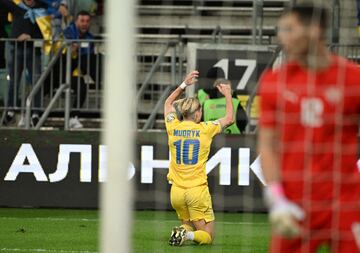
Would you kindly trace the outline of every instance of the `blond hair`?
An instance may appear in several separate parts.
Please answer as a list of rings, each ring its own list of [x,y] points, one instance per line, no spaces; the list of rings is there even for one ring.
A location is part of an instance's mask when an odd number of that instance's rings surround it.
[[[216,86],[220,85],[221,84],[226,84],[231,86],[232,84],[230,80],[222,78],[219,78],[215,80],[213,84],[213,87],[216,88]]]
[[[176,101],[178,111],[182,116],[185,119],[195,119],[194,117],[194,113],[199,110],[201,109],[201,105],[198,99],[194,97],[189,97],[191,98],[186,98],[180,99]]]

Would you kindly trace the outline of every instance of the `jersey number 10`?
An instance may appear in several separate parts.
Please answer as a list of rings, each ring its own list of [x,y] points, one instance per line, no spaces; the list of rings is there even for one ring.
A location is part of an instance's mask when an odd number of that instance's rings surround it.
[[[198,160],[200,144],[199,140],[195,139],[188,139],[184,140],[179,140],[173,143],[176,149],[176,163],[179,164],[184,163],[182,164],[189,165],[197,164]],[[190,155],[190,150],[192,150],[192,152]]]

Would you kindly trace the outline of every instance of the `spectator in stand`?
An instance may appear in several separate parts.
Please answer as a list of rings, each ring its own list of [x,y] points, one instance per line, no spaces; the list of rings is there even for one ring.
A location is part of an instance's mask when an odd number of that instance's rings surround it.
[[[41,47],[35,47],[35,42],[31,39],[43,39],[47,32],[51,31],[50,25],[43,22],[40,26],[37,21],[47,16],[46,5],[45,5],[37,0],[22,0],[17,4],[10,0],[0,0],[0,9],[11,13],[13,18],[11,38],[15,39],[18,41],[10,43],[10,53],[11,57],[8,61],[9,73],[10,78],[9,82],[7,102],[7,111],[3,123],[7,125],[15,120],[15,113],[14,109],[19,104],[17,103],[20,83],[22,72],[26,69],[29,74],[29,80],[33,85],[39,77],[41,69],[41,57],[42,51]],[[32,124],[35,126],[39,119],[39,115],[38,110],[33,110],[32,117]],[[40,92],[38,92],[35,97],[34,104],[35,108],[39,108],[41,104]]]
[[[70,24],[64,31],[64,35],[66,39],[71,40],[90,40],[94,39],[94,37],[89,31],[89,30],[91,23],[91,16],[89,12],[85,11],[81,11],[77,13],[75,21]],[[94,51],[94,47],[93,43],[89,43],[88,46],[81,46],[80,50],[77,49],[79,49],[79,43],[73,43],[72,48],[73,46],[73,52],[77,57],[78,55],[78,51],[80,51],[81,56],[95,52]]]
[[[91,70],[87,69],[89,59],[93,58],[92,55],[94,55],[94,45],[92,42],[82,41],[75,41],[72,45],[72,53],[73,57],[72,70],[76,69],[77,77],[73,75],[71,87],[77,94],[76,98],[73,103],[73,108],[77,108],[71,112],[70,128],[82,128],[83,126],[78,118],[79,114],[79,108],[83,107],[86,98],[87,88],[84,79],[81,77],[86,74],[91,75]],[[68,26],[64,31],[64,35],[67,40],[91,40],[95,37],[89,32],[91,21],[91,17],[89,12],[85,11],[80,11],[76,16],[75,21]]]
[[[5,25],[7,24],[7,12],[4,8],[0,8],[0,39],[3,39],[8,37],[5,29]],[[2,69],[6,67],[5,56],[5,43],[4,41],[0,41],[0,69]]]
[[[52,38],[54,41],[58,40],[62,33],[62,22],[63,18],[68,18],[69,14],[67,0],[40,0],[48,6],[47,10],[49,14],[52,18],[52,29],[53,35],[52,33]]]

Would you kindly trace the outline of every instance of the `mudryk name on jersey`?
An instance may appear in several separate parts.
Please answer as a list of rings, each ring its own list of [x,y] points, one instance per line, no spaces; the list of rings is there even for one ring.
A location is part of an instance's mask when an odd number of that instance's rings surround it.
[[[182,130],[174,129],[173,134],[173,136],[183,137],[190,138],[200,137],[200,130]]]

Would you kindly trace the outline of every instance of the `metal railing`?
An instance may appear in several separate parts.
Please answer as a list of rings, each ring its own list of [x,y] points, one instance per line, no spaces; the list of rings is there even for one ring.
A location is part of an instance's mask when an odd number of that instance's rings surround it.
[[[138,114],[140,114],[140,118],[150,114],[154,115],[154,108],[158,109],[157,105],[161,99],[163,93],[167,90],[169,86],[173,85],[179,82],[183,76],[184,66],[184,58],[185,60],[183,44],[180,40],[179,42],[161,43],[162,42],[154,43],[148,43],[144,42],[138,43],[137,63],[138,67],[137,72],[137,83],[138,87],[135,100],[138,105]]]
[[[163,105],[165,100],[174,86],[176,86],[176,47],[174,46],[172,47],[171,62],[171,85],[168,85],[167,87],[160,97],[154,108],[143,127],[142,130],[146,130],[153,127],[155,121],[156,115],[159,111],[160,109]]]
[[[43,72],[31,91],[26,100],[25,117],[25,127],[26,129],[30,129],[30,125],[31,109],[32,102],[35,96],[38,91],[42,86],[44,84],[45,80],[53,69],[53,68],[58,60],[61,56],[62,55],[62,51],[66,48],[66,44],[64,43],[63,43],[60,48],[53,57],[49,63],[46,70]],[[42,122],[43,124],[44,120],[43,118],[43,120],[39,121],[36,127],[39,128]],[[70,64],[70,58],[69,60],[67,56],[67,65]],[[42,119],[45,114],[47,116],[49,112],[44,111],[47,113],[42,114]],[[50,104],[54,104],[52,101],[55,99],[52,99],[50,103]],[[71,58],[70,52],[72,52],[68,50],[68,53]],[[54,96],[56,99],[60,96],[59,95],[55,96]],[[67,83],[67,87],[71,84]]]
[[[360,45],[349,45],[335,44],[331,44],[329,47],[330,51],[339,55],[345,58],[358,64],[360,64]]]
[[[261,45],[262,44],[263,28],[263,18],[264,20],[263,13],[263,0],[253,0],[253,9],[252,18],[253,22],[252,33],[252,43],[253,45],[257,44]]]
[[[9,104],[7,96],[5,105],[0,107],[4,112],[11,111],[20,112],[21,121],[26,123],[20,127],[39,129],[45,122],[48,116],[52,114],[64,119],[64,129],[69,129],[69,118],[75,113],[93,113],[96,117],[100,115],[102,95],[102,57],[104,53],[102,49],[103,40],[73,40],[63,44],[51,55],[45,55],[42,51],[38,52],[42,57],[37,66],[41,70],[29,85],[26,77],[18,80],[14,80],[12,84],[15,89],[22,88],[22,92],[14,91],[13,96],[14,104]],[[163,91],[167,90],[169,85],[177,83],[183,75],[184,55],[183,42],[159,43],[149,52],[138,52],[136,56],[138,67],[138,78],[137,83],[141,84],[137,94],[137,100],[156,108],[148,110],[149,116],[145,124],[147,129],[154,125],[153,120],[160,108]],[[13,55],[7,56],[8,66],[13,63],[15,72],[25,72],[16,74],[27,76],[27,67],[21,68],[14,67],[17,63],[16,55],[19,41],[4,39],[6,43],[15,45]],[[32,127],[31,114],[39,112],[40,118],[36,125]],[[94,52],[85,51],[92,42],[94,46]],[[32,55],[33,46],[24,56]],[[73,47],[75,42],[78,46],[74,51]],[[80,56],[83,52],[83,57],[74,57],[74,54]],[[9,67],[5,72],[10,73]],[[81,69],[82,75],[77,74]],[[44,42],[39,40],[39,44]]]
[[[144,81],[142,83],[137,93],[136,101],[139,102],[140,100],[144,94],[145,90],[148,86],[151,79],[154,75],[155,72],[163,62],[163,59],[165,55],[166,54],[173,43],[167,43],[161,51],[160,55],[156,58],[156,60],[152,65],[151,69],[150,70],[147,74]]]
[[[0,109],[19,111],[25,116],[25,128],[29,129],[31,125],[31,113],[38,110],[42,112],[41,116],[34,129],[39,129],[51,113],[60,114],[64,119],[64,128],[69,129],[69,119],[74,111],[85,113],[100,113],[102,94],[101,88],[102,70],[102,60],[100,60],[104,52],[100,52],[103,41],[71,41],[67,44],[63,44],[50,58],[42,53],[40,68],[42,72],[40,76],[36,77],[34,68],[30,68],[34,78],[27,77],[29,71],[23,71],[23,78],[16,80],[20,74],[21,69],[14,68],[13,79],[14,90],[13,97],[14,105],[7,104]],[[145,53],[140,50],[137,55],[138,73],[137,83],[140,84],[136,98],[139,108],[138,112],[148,116],[145,120],[142,130],[147,130],[153,128],[156,118],[161,112],[164,101],[173,87],[180,82],[184,74],[184,66],[185,58],[183,42],[156,44],[156,50],[152,49],[151,52]],[[334,52],[358,63],[360,62],[360,45],[344,45],[334,44],[328,47]],[[81,50],[88,47],[90,43],[94,43],[94,55],[85,52],[82,60],[72,57],[74,53],[81,54]],[[253,92],[249,97],[246,107],[247,116],[251,117],[251,106],[257,93]],[[13,49],[7,51],[16,54],[16,50],[20,50],[24,53],[26,46],[16,45],[17,41],[5,40],[9,43],[13,43]],[[29,49],[32,61],[34,65],[35,40],[32,44],[34,48]],[[78,75],[74,74],[75,69],[81,69],[85,73],[90,75]],[[277,48],[273,59],[269,59],[269,68],[281,49]],[[35,104],[36,96],[40,93],[40,103]],[[16,66],[18,59],[13,57],[12,66]],[[73,50],[73,42],[81,46]],[[83,83],[84,89],[80,91],[79,82]],[[91,69],[95,69],[95,74],[91,75]],[[32,80],[32,86],[26,85]],[[25,57],[21,61],[26,64]],[[143,110],[148,105],[148,111]],[[245,131],[250,133],[250,127]],[[156,90],[153,85],[159,86]],[[28,91],[28,95],[24,95]]]
[[[5,98],[5,104],[2,108],[5,114],[6,111],[20,112],[21,116],[20,122],[22,127],[29,129],[31,125],[31,114],[39,114],[43,112],[39,122],[34,126],[37,130],[45,121],[50,112],[59,113],[65,113],[65,124],[64,128],[68,129],[69,117],[81,113],[86,113],[99,114],[101,111],[101,98],[103,51],[103,40],[68,40],[65,42],[53,42],[52,54],[46,54],[44,50],[45,45],[43,40],[31,40],[23,42],[11,39],[0,39],[6,42],[8,48],[6,57],[7,63],[8,83]]]

